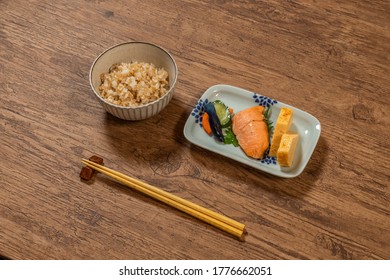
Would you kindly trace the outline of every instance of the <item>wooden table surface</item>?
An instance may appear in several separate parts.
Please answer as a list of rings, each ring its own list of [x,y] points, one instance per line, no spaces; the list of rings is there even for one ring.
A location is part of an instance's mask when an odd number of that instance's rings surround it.
[[[12,259],[390,259],[390,166],[390,1],[317,1],[131,1],[87,0],[81,1],[1,0],[0,9],[0,256]],[[310,113],[321,122],[322,132],[315,151],[302,174],[290,180],[277,177],[192,145],[183,135],[184,124],[196,102],[207,89],[216,84],[227,84],[262,94]],[[179,70],[179,78],[173,99],[161,113],[147,120],[136,122],[123,121],[106,113],[93,95],[88,82],[89,70],[94,59],[106,48],[125,41],[148,41],[166,48],[175,57]],[[99,175],[91,185],[80,181],[81,158],[102,155],[106,165],[246,224],[249,233],[244,243],[205,223]]]

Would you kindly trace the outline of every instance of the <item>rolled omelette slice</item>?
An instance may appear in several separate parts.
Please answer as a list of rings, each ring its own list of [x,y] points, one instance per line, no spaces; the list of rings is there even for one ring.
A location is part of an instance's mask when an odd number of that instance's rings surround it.
[[[287,133],[282,135],[278,151],[277,152],[277,160],[280,166],[289,167],[291,167],[294,159],[294,156],[298,141],[299,137],[299,135],[295,133]]]
[[[277,152],[281,141],[282,135],[288,132],[291,126],[293,117],[293,110],[289,108],[281,108],[276,124],[275,123],[274,133],[272,137],[270,150],[269,155],[274,157],[277,156]]]

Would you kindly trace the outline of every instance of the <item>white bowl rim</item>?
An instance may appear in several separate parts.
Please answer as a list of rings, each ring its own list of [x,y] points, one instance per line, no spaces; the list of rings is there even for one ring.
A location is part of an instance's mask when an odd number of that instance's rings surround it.
[[[167,97],[174,88],[177,81],[178,73],[178,68],[175,60],[171,54],[167,50],[156,44],[144,41],[126,41],[128,42],[123,42],[112,46],[106,49],[97,56],[93,62],[89,72],[89,82],[93,92],[100,100],[109,105],[117,108],[124,109],[134,109],[147,107]],[[102,98],[99,93],[97,93],[93,85],[92,80],[92,72],[97,62],[103,55],[109,51],[122,45],[126,45],[128,44],[143,44],[150,45],[159,49],[166,53],[172,61],[174,66],[176,75],[175,74],[174,80],[168,91],[162,96],[156,100],[149,103],[135,106],[123,106],[111,103]]]

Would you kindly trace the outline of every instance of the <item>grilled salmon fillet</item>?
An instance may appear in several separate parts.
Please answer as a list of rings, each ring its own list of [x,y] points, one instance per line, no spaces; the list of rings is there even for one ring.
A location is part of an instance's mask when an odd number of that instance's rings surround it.
[[[241,111],[235,114],[233,118],[232,129],[237,139],[240,146],[247,156],[257,159],[262,158],[265,152],[269,146],[269,135],[267,125],[263,114],[264,110],[264,106],[254,106]]]

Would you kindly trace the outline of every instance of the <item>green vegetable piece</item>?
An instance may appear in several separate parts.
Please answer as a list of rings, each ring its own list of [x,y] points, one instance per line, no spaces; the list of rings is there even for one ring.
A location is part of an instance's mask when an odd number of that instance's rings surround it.
[[[227,144],[232,144],[236,147],[240,146],[239,145],[238,141],[235,135],[232,130],[232,127],[230,126],[228,127],[223,129],[224,139],[224,143]]]
[[[230,126],[231,122],[231,115],[228,108],[222,101],[218,100],[217,100],[213,102],[215,109],[217,115],[220,122],[221,126],[225,128],[226,127]]]
[[[270,119],[270,107],[267,107],[264,112],[263,114],[265,119],[265,123],[266,122],[269,134],[271,135],[274,127],[272,121]]]

